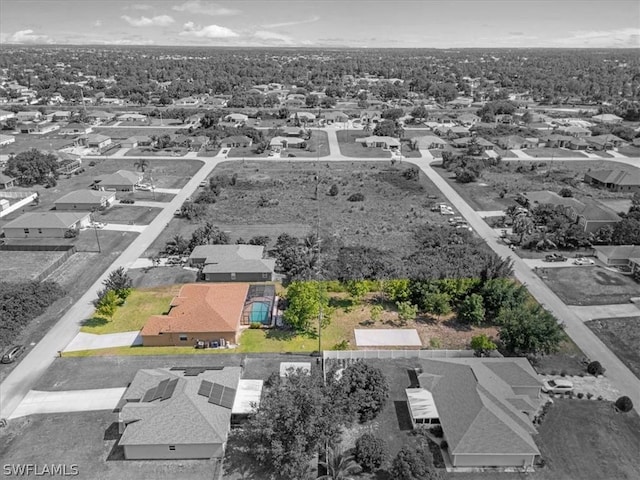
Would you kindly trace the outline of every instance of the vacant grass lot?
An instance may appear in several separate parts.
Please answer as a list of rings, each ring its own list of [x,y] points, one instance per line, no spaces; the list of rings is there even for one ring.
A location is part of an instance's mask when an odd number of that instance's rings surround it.
[[[636,296],[640,290],[640,285],[630,277],[597,266],[592,268],[578,268],[562,267],[545,269],[544,281],[567,305],[603,305],[629,302],[630,298]]]
[[[69,146],[73,146],[73,136],[60,136],[55,131],[44,135],[20,134],[14,135],[15,139],[14,143],[0,147],[0,154],[7,155],[11,153],[15,154],[35,148],[39,150],[44,150],[48,151],[57,150]]]
[[[369,148],[360,143],[356,143],[356,138],[363,138],[372,135],[372,132],[364,132],[360,130],[340,130],[336,132],[339,144],[341,154],[349,157],[362,158],[390,158],[392,154],[388,151],[385,151],[380,148]]]
[[[539,429],[539,434],[535,439],[540,449],[542,458],[546,460],[547,466],[539,472],[542,479],[567,480],[635,479],[640,478],[640,464],[637,459],[640,448],[640,420],[636,410],[626,414],[616,413],[611,403],[606,401],[555,399]]]
[[[98,127],[94,128],[94,133],[99,133],[111,137],[113,141],[123,140],[133,136],[154,136],[158,137],[166,134],[177,133],[183,133],[184,129],[177,128],[179,126],[161,127],[143,127],[127,126],[122,128],[116,127]]]
[[[161,208],[145,207],[139,207],[117,204],[110,208],[94,214],[94,219],[97,221],[109,223],[119,223],[123,224],[132,222],[137,225],[147,225],[161,212]]]
[[[56,261],[63,256],[65,252],[59,251],[0,251],[0,281],[13,282],[17,282],[35,279],[45,270]]]
[[[173,147],[160,150],[156,150],[152,148],[146,147],[140,147],[131,149],[126,152],[125,156],[130,157],[136,157],[140,156],[147,157],[151,156],[164,157],[181,157],[185,155],[189,150],[183,147]]]
[[[117,309],[112,319],[108,320],[102,318],[96,317],[86,320],[81,328],[81,332],[96,334],[104,334],[140,330],[151,315],[157,315],[164,314],[168,312],[171,301],[179,291],[181,285],[169,285],[169,286],[152,289],[133,290],[124,304]]]
[[[599,319],[586,322],[586,324],[618,357],[636,376],[640,377],[640,316],[635,317]]]
[[[559,158],[581,158],[579,157],[589,158],[585,155],[579,151],[560,148],[552,148],[540,147],[538,148],[533,148],[523,149],[522,151],[527,154],[535,158],[539,157],[546,158],[544,157],[552,158],[550,157]]]
[[[548,190],[557,192],[564,187],[569,187],[574,193],[574,197],[583,201],[589,199],[627,199],[630,195],[598,189],[583,183],[584,174],[593,169],[620,169],[630,172],[639,171],[635,167],[614,162],[600,161],[555,161],[551,162],[537,161],[502,161],[501,166],[485,169],[476,182],[461,184],[454,181],[453,175],[440,167],[439,172],[462,197],[476,210],[496,210],[514,204],[518,193],[537,190]],[[504,198],[499,197],[504,191]]]
[[[237,175],[236,185],[224,188],[215,204],[208,207],[207,219],[229,231],[232,237],[252,238],[248,233],[236,233],[245,226],[250,226],[253,233],[256,226],[264,225],[264,234],[274,239],[286,229],[279,230],[281,225],[290,225],[299,231],[315,227],[319,219],[321,233],[347,245],[366,245],[379,248],[392,249],[400,255],[414,248],[412,233],[417,225],[425,223],[445,224],[446,218],[429,210],[431,203],[444,200],[436,186],[420,173],[418,180],[406,180],[401,173],[411,165],[399,164],[394,165],[363,162],[354,163],[344,162],[319,163],[302,162],[292,159],[292,162],[272,162],[252,161],[223,163],[214,170],[213,175]],[[144,255],[149,256],[161,251],[167,241],[179,233],[188,238],[199,224],[182,219],[174,219]],[[364,202],[351,202],[346,199],[353,193],[363,193],[365,198]],[[336,184],[340,192],[333,198],[327,194],[332,184]],[[319,173],[318,201],[314,199],[316,183],[315,176]],[[270,207],[258,207],[265,200],[279,203]]]
[[[167,266],[163,267],[129,269],[127,273],[132,279],[134,288],[146,288],[163,287],[169,285],[188,283],[196,281],[197,272],[190,270],[186,270],[179,266]]]

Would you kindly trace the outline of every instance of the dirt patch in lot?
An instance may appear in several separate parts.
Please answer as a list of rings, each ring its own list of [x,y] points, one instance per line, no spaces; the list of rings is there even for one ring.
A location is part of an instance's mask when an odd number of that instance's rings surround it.
[[[640,377],[640,316],[635,317],[630,317],[603,319],[593,320],[585,323],[636,376]]]
[[[597,266],[590,268],[573,268],[569,267],[549,268],[544,269],[545,273],[542,279],[567,305],[600,305],[628,303],[631,298],[637,295],[640,290],[640,285],[629,276],[621,274],[603,267]]]
[[[95,220],[100,222],[109,223],[126,224],[131,223],[137,225],[148,225],[161,212],[161,208],[145,207],[141,207],[122,205],[115,205],[106,210],[101,211],[94,216]]]
[[[610,401],[555,399],[538,430],[539,434],[535,438],[541,452],[541,456],[546,462],[546,467],[535,474],[543,478],[562,480],[572,480],[577,479],[588,480],[640,478],[640,464],[637,459],[640,448],[640,419],[635,411],[625,414],[615,412]]]
[[[194,282],[196,282],[197,272],[190,270],[186,270],[180,266],[167,266],[161,267],[137,269],[129,269],[127,272],[132,279],[134,288],[151,288],[161,286]]]
[[[66,465],[68,473],[72,465],[76,465],[78,474],[71,478],[87,480],[120,480],[124,478],[167,480],[176,478],[205,479],[216,478],[221,464],[215,460],[191,460],[171,461],[167,460],[139,461],[124,460],[122,447],[117,446],[118,434],[117,417],[112,411],[99,411],[78,413],[37,415],[12,420],[6,428],[0,429],[0,456],[3,460],[3,464],[37,464],[41,470],[44,465]]]

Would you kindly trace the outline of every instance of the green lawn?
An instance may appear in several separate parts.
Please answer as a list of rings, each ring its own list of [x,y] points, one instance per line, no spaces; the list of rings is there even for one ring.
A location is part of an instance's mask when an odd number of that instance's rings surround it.
[[[96,317],[86,320],[81,328],[81,332],[96,334],[104,334],[140,330],[150,315],[162,314],[167,311],[170,303],[178,291],[178,286],[169,286],[148,290],[144,289],[132,291],[125,304],[118,308],[112,319],[108,321],[102,318]]]
[[[372,135],[372,133],[367,133],[360,130],[340,130],[336,132],[341,154],[349,157],[364,158],[390,158],[392,154],[388,151],[385,151],[380,148],[369,148],[360,143],[355,142],[357,138],[363,138]]]

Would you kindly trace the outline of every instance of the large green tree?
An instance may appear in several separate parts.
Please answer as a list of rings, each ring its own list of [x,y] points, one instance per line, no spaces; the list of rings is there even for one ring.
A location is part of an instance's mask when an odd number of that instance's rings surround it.
[[[389,387],[386,378],[381,370],[368,364],[363,361],[358,361],[345,368],[338,382],[339,390],[343,392],[345,397],[348,398],[348,407],[360,422],[365,422],[374,419],[385,406],[389,396]]]
[[[51,153],[42,152],[34,148],[27,151],[21,152],[16,155],[9,158],[4,173],[9,176],[15,178],[22,185],[28,186],[36,184],[45,184],[49,179],[58,177],[57,170],[60,166],[55,155]]]
[[[559,345],[566,337],[562,327],[551,313],[538,305],[524,304],[518,307],[501,309],[496,322],[500,325],[499,337],[503,348],[506,352],[516,354],[548,354],[556,351]]]
[[[309,332],[313,331],[320,320],[322,328],[326,326],[330,323],[332,310],[329,306],[328,298],[325,286],[317,281],[294,281],[287,288],[286,298],[287,300],[287,307],[284,312],[283,319],[296,330],[302,332]]]
[[[479,326],[485,321],[485,309],[483,303],[483,299],[481,295],[474,293],[464,298],[457,308],[457,315],[460,320],[466,323]]]

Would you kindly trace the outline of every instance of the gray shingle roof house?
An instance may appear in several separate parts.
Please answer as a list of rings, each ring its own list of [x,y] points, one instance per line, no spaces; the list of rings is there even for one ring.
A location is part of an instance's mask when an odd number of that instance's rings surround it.
[[[132,191],[134,191],[135,185],[142,180],[142,174],[125,170],[119,170],[112,174],[100,175],[94,179],[94,188],[101,190]]]
[[[250,137],[243,135],[237,135],[231,136],[225,138],[220,141],[220,146],[223,148],[231,148],[248,147],[252,145],[252,140]]]
[[[202,266],[202,276],[205,281],[220,282],[259,282],[272,281],[275,267],[275,259],[263,259],[264,247],[252,245],[202,245],[194,248],[189,258],[189,264],[193,266]]]
[[[584,182],[586,183],[613,191],[628,192],[640,191],[640,173],[637,169],[632,172],[628,172],[618,169],[611,169],[607,170],[590,171],[584,175]]]
[[[3,229],[4,233],[7,238],[64,238],[66,230],[73,230],[78,229],[89,224],[91,215],[87,212],[28,212],[4,225]]]
[[[419,388],[430,393],[433,405],[429,412],[431,416],[435,414],[443,430],[451,462],[454,467],[519,467],[532,466],[536,457],[540,453],[531,435],[537,432],[530,417],[535,413],[540,403],[539,396],[541,384],[527,360],[523,358],[452,358],[421,361],[422,371],[418,378]],[[419,404],[412,404],[410,395],[410,410],[418,411]],[[410,389],[412,397],[419,392]]]
[[[204,369],[198,372],[191,372],[187,369],[170,369],[164,368],[139,370],[120,400],[118,418],[119,430],[122,435],[119,441],[124,450],[126,460],[157,459],[205,459],[222,457],[230,428],[232,412],[241,373],[241,367],[225,367],[221,369]]]
[[[99,191],[87,189],[73,191],[67,194],[55,201],[54,204],[57,210],[80,210],[91,211],[91,210],[109,206],[115,202],[115,192],[111,191]]]

